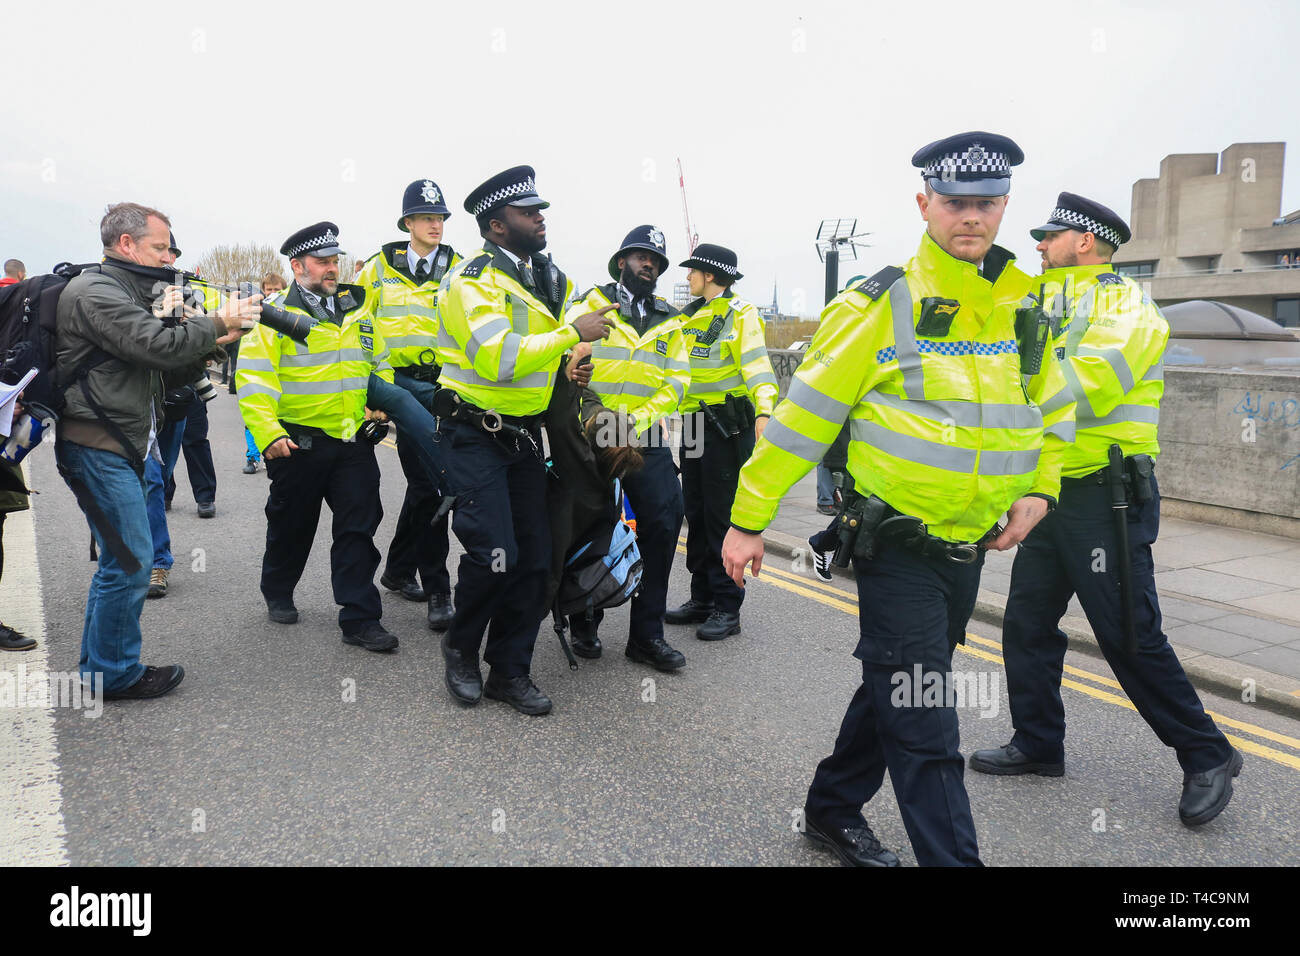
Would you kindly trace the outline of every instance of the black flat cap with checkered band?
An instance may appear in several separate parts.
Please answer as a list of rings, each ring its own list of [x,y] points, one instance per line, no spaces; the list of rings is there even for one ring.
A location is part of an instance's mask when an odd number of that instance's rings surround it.
[[[1122,218],[1112,210],[1101,204],[1069,192],[1061,192],[1047,223],[1030,231],[1031,236],[1038,241],[1042,241],[1048,233],[1071,229],[1082,232],[1091,232],[1098,238],[1116,247],[1131,239],[1131,231]]]
[[[464,201],[465,210],[476,217],[505,206],[548,208],[550,204],[540,198],[536,190],[534,169],[529,166],[517,166],[497,174],[474,189]]]
[[[934,192],[947,196],[1004,196],[1010,192],[1011,168],[1024,162],[1024,154],[1017,144],[1006,136],[979,131],[972,131],[948,137],[927,145],[912,155],[912,165],[922,168],[922,176]]]
[[[694,268],[704,272],[737,280],[743,278],[743,274],[738,271],[736,254],[731,250],[721,246],[707,243],[700,243],[695,248],[690,257],[679,264],[681,267]]]
[[[338,244],[339,227],[332,222],[322,221],[299,230],[286,239],[280,248],[280,253],[292,259],[306,255],[323,258],[341,254],[341,250]]]

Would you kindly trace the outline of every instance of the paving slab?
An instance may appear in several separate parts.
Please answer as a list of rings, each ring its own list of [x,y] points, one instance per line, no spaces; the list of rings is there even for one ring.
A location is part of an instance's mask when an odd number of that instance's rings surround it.
[[[1208,571],[1201,568],[1183,568],[1175,571],[1165,572],[1156,576],[1158,590],[1172,591],[1185,595],[1221,602],[1233,602],[1287,590],[1281,585]],[[1296,602],[1296,609],[1300,612],[1300,595]]]
[[[1232,613],[1203,621],[1204,626],[1250,638],[1266,644],[1285,644],[1300,640],[1300,625],[1265,619],[1242,613]]]
[[[1237,659],[1243,662],[1277,674],[1281,674],[1294,679],[1300,679],[1300,647],[1295,648],[1282,645],[1275,645],[1244,653]]]
[[[1279,618],[1300,623],[1300,591],[1293,589],[1287,589],[1268,594],[1246,598],[1231,600],[1225,603],[1251,611],[1261,612]]]
[[[1247,652],[1265,648],[1271,645],[1244,636],[1223,631],[1201,624],[1187,624],[1175,628],[1165,627],[1165,634],[1171,642],[1189,646],[1206,653],[1214,654],[1221,657],[1233,657]]]

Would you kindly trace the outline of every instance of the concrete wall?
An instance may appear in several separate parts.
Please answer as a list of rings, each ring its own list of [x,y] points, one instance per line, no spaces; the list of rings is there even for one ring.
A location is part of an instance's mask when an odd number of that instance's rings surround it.
[[[1295,370],[1166,369],[1159,438],[1161,450],[1157,472],[1163,495],[1192,502],[1300,520],[1300,374]]]

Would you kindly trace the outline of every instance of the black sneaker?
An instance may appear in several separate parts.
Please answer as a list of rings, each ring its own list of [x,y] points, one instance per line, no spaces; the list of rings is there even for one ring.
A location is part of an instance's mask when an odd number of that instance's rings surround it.
[[[133,684],[123,690],[104,692],[103,697],[106,700],[148,699],[163,696],[180,684],[184,677],[183,669],[179,664],[164,667],[146,666],[144,674]]]
[[[868,825],[863,824],[845,827],[836,826],[813,818],[805,814],[804,836],[814,842],[833,851],[845,865],[860,867],[898,867],[901,863],[896,855],[883,847]]]
[[[32,649],[37,645],[37,641],[17,630],[0,623],[0,650],[7,651],[23,651]]]
[[[813,544],[813,539],[809,537],[808,542],[811,549],[813,569],[816,577],[825,582],[833,582],[833,576],[831,570],[831,563],[834,556],[834,550],[826,551],[817,550]]]
[[[215,502],[205,502],[197,504],[197,513],[199,518],[212,518],[216,516]]]
[[[664,616],[665,623],[676,625],[695,623],[700,623],[706,621],[715,608],[712,601],[701,601],[692,597],[685,603],[676,608],[667,610]]]
[[[342,636],[343,643],[362,647],[368,650],[378,652],[385,652],[395,650],[398,646],[398,638],[389,632],[378,622],[371,622],[358,631],[351,633],[345,632]]]

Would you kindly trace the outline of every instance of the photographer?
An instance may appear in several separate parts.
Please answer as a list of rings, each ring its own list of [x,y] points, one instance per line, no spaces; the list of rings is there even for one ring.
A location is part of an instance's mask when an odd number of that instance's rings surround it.
[[[145,503],[144,474],[146,456],[157,455],[156,432],[162,420],[162,372],[200,363],[226,331],[237,333],[243,323],[260,315],[259,297],[232,300],[214,314],[189,316],[167,323],[152,311],[161,290],[177,281],[171,265],[169,221],[161,212],[132,202],[109,206],[100,225],[104,264],[88,267],[71,280],[58,301],[56,381],[65,388],[66,405],[57,430],[56,455],[60,471],[86,515],[99,551],[99,565],[91,583],[79,665],[84,678],[99,671],[107,699],[157,697],[175,688],[184,677],[181,666],[142,666],[140,617],[148,586],[152,545]]]

